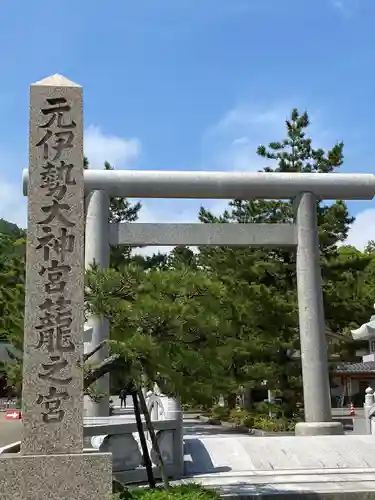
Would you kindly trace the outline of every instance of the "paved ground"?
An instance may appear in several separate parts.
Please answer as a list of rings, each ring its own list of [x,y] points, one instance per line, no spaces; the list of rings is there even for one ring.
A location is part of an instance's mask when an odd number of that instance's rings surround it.
[[[13,421],[7,421],[5,418],[5,412],[0,412],[0,448],[7,445],[21,440],[22,424],[21,420]]]
[[[254,437],[247,435],[235,435],[223,432],[219,427],[206,426],[191,422],[191,433],[185,431],[185,467],[188,477],[176,483],[192,481],[201,483],[207,487],[214,487],[230,498],[237,495],[254,500],[261,497],[285,499],[295,498],[357,498],[375,498],[375,479],[374,436],[358,436],[352,433],[347,436],[294,436]]]
[[[349,417],[349,408],[333,408],[332,411],[332,416],[335,417]],[[364,415],[364,413],[363,408],[355,408],[355,412],[357,417],[363,417]]]
[[[9,421],[5,420],[5,412],[0,412],[0,447],[2,447],[17,441],[21,440],[22,425],[22,421]],[[185,434],[196,433],[203,424],[193,420],[195,415],[188,415],[185,424]],[[345,411],[333,409],[333,415],[335,419],[347,418],[347,408]],[[206,433],[216,433],[218,432],[217,428],[211,428],[211,426],[204,426]],[[363,411],[357,410],[357,418],[363,418]],[[122,412],[116,411],[117,414]],[[347,428],[348,431],[352,429]]]

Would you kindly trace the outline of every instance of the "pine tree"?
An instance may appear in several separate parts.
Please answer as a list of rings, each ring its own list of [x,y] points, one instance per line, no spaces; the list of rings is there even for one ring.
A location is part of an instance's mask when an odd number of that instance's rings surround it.
[[[231,350],[228,346],[227,340],[231,341],[231,347],[236,348],[235,342],[228,335],[231,325],[222,309],[226,295],[225,286],[207,273],[182,266],[175,269],[150,268],[146,270],[130,263],[119,271],[111,269],[106,271],[94,270],[87,273],[87,288],[90,292],[87,297],[92,312],[106,316],[112,324],[112,351],[128,363],[128,376],[139,381],[144,377],[149,380],[157,382],[162,391],[168,394],[181,396],[185,403],[197,402],[201,404],[208,404],[224,390],[231,386],[230,362]],[[120,363],[116,369],[124,369]]]
[[[291,414],[300,386],[300,366],[291,356],[299,347],[297,305],[296,294],[295,253],[282,249],[249,249],[229,248],[200,249],[199,261],[204,268],[215,271],[232,291],[235,315],[239,331],[243,326],[244,319],[238,315],[238,310],[245,307],[238,292],[239,282],[250,291],[257,287],[263,287],[273,296],[273,301],[254,302],[248,297],[246,323],[251,325],[254,310],[260,307],[263,313],[259,318],[258,330],[263,348],[257,354],[259,363],[274,364],[274,374],[273,381],[282,392],[285,399],[289,401],[287,411]],[[343,142],[338,143],[326,153],[323,149],[313,149],[311,138],[307,134],[310,123],[307,112],[300,114],[295,108],[286,122],[286,136],[283,140],[258,147],[257,154],[272,163],[263,170],[267,172],[292,172],[332,173],[343,164]],[[212,222],[233,223],[290,222],[294,220],[294,211],[293,200],[233,200],[221,216],[216,217],[204,208],[200,209],[199,218],[204,223]],[[338,246],[347,236],[350,225],[354,220],[349,214],[346,204],[340,200],[330,205],[317,202],[319,237],[323,266],[330,259],[337,258]],[[237,357],[234,361],[237,371],[241,372],[248,361]],[[251,355],[253,347],[253,339],[249,342],[244,338],[243,350]],[[267,378],[260,373],[257,381],[248,381],[250,386],[261,382],[261,378]],[[248,338],[252,336],[252,332],[248,329],[247,334]],[[276,308],[281,312],[278,316]]]

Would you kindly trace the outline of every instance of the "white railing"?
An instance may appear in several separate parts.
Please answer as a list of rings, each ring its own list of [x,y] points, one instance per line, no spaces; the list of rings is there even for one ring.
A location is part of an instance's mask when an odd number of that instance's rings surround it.
[[[138,435],[136,422],[132,421],[124,422],[118,417],[99,418],[99,423],[86,423],[84,429],[84,437],[96,437],[92,442],[96,445],[96,449],[84,450],[94,452],[112,452],[112,464],[114,476],[123,483],[130,483],[147,481],[146,471],[143,465],[143,457]],[[171,478],[178,479],[184,475],[184,463],[182,419],[153,421],[153,425],[167,473]],[[160,477],[157,457],[144,421],[143,426],[155,476]],[[97,439],[100,435],[101,439]]]

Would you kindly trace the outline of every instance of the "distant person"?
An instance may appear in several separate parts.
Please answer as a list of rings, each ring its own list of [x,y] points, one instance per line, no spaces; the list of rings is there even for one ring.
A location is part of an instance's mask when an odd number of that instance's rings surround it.
[[[127,391],[125,389],[121,389],[119,396],[120,400],[120,408],[126,408],[126,401]]]

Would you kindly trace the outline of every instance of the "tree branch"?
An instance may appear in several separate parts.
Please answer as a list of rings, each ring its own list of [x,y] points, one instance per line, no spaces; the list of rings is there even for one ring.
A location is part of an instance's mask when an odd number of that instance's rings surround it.
[[[23,356],[19,356],[10,350],[11,349],[6,348],[7,353],[10,359],[18,361],[18,362],[23,360]]]
[[[83,355],[83,361],[85,362],[91,357],[104,346],[106,345],[107,341],[105,340],[103,341],[102,341],[91,351]]]
[[[91,369],[84,377],[84,389],[86,390],[95,382],[100,378],[106,374],[120,369],[124,370],[127,365],[122,357],[118,354],[113,354],[107,358],[96,367]]]

